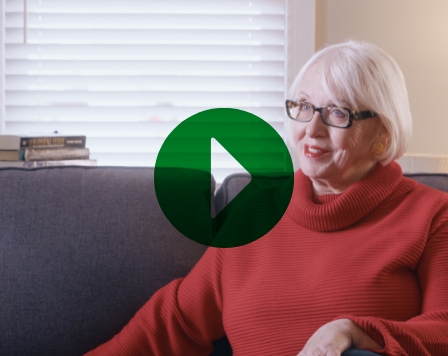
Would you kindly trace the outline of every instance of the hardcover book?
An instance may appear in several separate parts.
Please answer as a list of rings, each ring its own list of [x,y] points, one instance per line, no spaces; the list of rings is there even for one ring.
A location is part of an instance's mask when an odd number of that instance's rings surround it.
[[[88,148],[62,148],[44,149],[40,148],[36,149],[29,148],[24,150],[24,161],[39,161],[62,160],[75,160],[89,159],[90,152]]]
[[[8,167],[31,168],[41,167],[54,166],[93,166],[97,166],[97,160],[62,160],[40,161],[31,161],[27,162],[23,161],[0,161],[0,167]]]
[[[86,144],[86,136],[39,136],[33,137],[9,135],[0,135],[0,150],[16,150],[30,148],[61,148],[65,147],[70,148],[84,148]]]
[[[24,154],[23,150],[0,150],[0,161],[18,161],[23,160],[23,156]]]

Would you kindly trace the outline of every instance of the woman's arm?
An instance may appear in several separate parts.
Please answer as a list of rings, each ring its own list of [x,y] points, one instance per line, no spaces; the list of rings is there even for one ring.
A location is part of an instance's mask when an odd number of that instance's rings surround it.
[[[448,355],[448,195],[445,195],[441,202],[441,206],[432,223],[428,239],[421,259],[418,266],[417,273],[422,293],[422,305],[421,314],[405,322],[393,321],[369,317],[347,316],[370,335],[376,335],[377,340],[380,336],[384,340],[385,348],[383,352],[387,352],[387,355],[402,355],[406,352],[409,355],[429,356]]]
[[[87,354],[89,356],[121,355],[126,356],[133,355],[210,355],[213,350],[212,341],[221,338],[224,334],[222,322],[222,306],[220,278],[223,255],[223,250],[210,247],[186,278],[175,280],[155,293],[145,305],[141,308],[130,322],[114,338]]]
[[[429,232],[427,241],[417,269],[417,274],[422,293],[422,303],[421,314],[407,321],[395,321],[372,317],[353,315],[341,315],[335,320],[323,326],[315,332],[299,355],[307,355],[310,350],[319,350],[324,344],[327,349],[336,350],[335,356],[348,348],[369,349],[390,356],[412,355],[419,356],[439,356],[448,355],[448,195],[445,195],[442,199],[432,222]],[[401,239],[407,236],[400,236]]]

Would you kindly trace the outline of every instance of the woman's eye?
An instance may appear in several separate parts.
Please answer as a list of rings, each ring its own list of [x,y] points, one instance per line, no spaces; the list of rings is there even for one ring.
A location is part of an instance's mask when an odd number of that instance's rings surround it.
[[[338,116],[342,116],[344,114],[339,110],[335,110],[334,109],[333,114]]]
[[[303,109],[301,110],[307,111],[311,109],[311,105],[310,105],[306,103],[302,103],[301,108]]]
[[[342,117],[346,117],[347,113],[345,111],[338,108],[336,108],[331,111],[331,114],[342,118]]]

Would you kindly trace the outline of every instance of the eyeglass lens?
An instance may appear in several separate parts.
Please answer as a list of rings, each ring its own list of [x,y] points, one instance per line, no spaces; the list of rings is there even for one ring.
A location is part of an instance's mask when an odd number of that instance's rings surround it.
[[[339,107],[331,106],[319,108],[322,117],[325,122],[331,125],[338,126],[345,126],[349,123],[349,119],[350,115],[349,111],[343,108]],[[288,106],[291,117],[296,120],[301,121],[309,121],[312,117],[315,110],[311,104],[305,103],[299,102],[301,103],[295,103],[291,105],[292,103]]]

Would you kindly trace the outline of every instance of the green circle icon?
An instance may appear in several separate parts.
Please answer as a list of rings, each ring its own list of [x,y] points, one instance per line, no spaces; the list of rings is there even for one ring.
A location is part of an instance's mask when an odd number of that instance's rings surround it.
[[[167,218],[175,228],[187,237],[204,245],[216,247],[235,247],[244,245],[254,241],[268,233],[278,222],[286,210],[291,198],[293,187],[293,166],[289,152],[284,142],[275,129],[259,117],[241,110],[226,108],[201,111],[181,122],[169,135],[164,142],[158,154],[155,166],[154,178],[155,190],[160,207]],[[250,181],[216,216],[212,205],[214,192],[211,172],[212,162],[211,150],[212,140],[216,140],[250,175]]]

